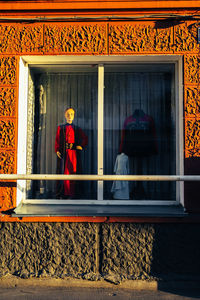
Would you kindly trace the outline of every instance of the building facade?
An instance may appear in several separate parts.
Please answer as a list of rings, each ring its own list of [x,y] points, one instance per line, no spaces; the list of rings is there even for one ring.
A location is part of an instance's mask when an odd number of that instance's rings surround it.
[[[78,125],[86,131],[89,143],[83,158],[84,174],[103,175],[112,174],[125,119],[135,110],[145,111],[145,124],[154,120],[156,130],[152,132],[156,150],[148,143],[142,144],[143,155],[130,161],[130,175],[199,175],[200,95],[199,55],[200,24],[199,17],[200,1],[68,1],[18,1],[0,2],[0,174],[55,174],[55,154],[51,161],[50,155],[55,135],[55,126],[50,130],[52,123],[58,125],[61,119],[55,119],[54,114],[59,115],[66,107],[75,106]],[[70,277],[98,280],[112,274],[121,279],[174,279],[197,278],[199,267],[199,207],[198,182],[173,183],[152,185],[145,184],[136,186],[142,195],[136,196],[136,189],[130,188],[130,199],[120,201],[120,207],[109,194],[111,187],[108,182],[90,183],[85,183],[84,208],[74,199],[71,204],[75,209],[65,207],[66,213],[59,210],[52,186],[40,179],[39,183],[2,180],[0,184],[1,226],[1,241],[0,270],[2,275],[8,273],[25,278],[32,276],[47,276]],[[21,205],[29,200],[26,213],[20,211]],[[53,203],[53,207],[50,213],[47,207]],[[105,209],[102,200],[108,204]],[[100,209],[96,201],[101,201]]]

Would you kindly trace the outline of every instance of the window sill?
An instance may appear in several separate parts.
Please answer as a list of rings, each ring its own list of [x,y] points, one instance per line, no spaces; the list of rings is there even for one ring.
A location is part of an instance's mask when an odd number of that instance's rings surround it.
[[[124,206],[118,205],[86,205],[58,204],[37,204],[23,203],[17,207],[11,217],[51,217],[60,216],[58,217],[67,216],[85,216],[89,217],[94,216],[104,216],[127,217],[183,217],[188,215],[184,212],[184,208],[180,205],[176,206],[166,206],[156,205],[152,206],[148,205],[147,206],[141,205],[129,205]]]

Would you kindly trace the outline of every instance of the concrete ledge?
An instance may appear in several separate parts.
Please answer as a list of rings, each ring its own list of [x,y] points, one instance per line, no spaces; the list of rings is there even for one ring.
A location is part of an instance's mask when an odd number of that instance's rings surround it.
[[[185,280],[177,281],[179,280],[167,281],[160,281],[152,280],[154,281],[136,280],[125,280],[118,284],[117,285],[111,282],[104,280],[94,281],[79,279],[75,279],[67,278],[63,279],[51,278],[33,278],[23,279],[9,274],[0,278],[0,288],[28,287],[57,287],[74,288],[78,287],[85,288],[92,288],[99,289],[103,288],[108,289],[106,288],[119,289],[125,289],[141,291],[141,290],[152,291],[176,289],[184,290],[185,289],[200,289],[200,280]]]
[[[46,278],[35,278],[23,279],[16,277],[12,275],[7,275],[0,278],[0,287],[5,288],[36,286],[45,287],[67,287],[71,288],[75,287],[88,288],[114,288],[119,289],[142,290],[148,290],[155,291],[158,289],[158,285],[157,281],[130,280],[126,280],[122,282],[117,285],[110,282],[104,280],[96,281],[92,281],[80,279],[68,279]]]

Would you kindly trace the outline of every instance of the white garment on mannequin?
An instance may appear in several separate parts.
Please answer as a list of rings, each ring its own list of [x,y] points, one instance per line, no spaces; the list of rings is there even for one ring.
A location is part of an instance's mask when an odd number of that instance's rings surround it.
[[[114,181],[112,185],[111,191],[113,194],[113,198],[116,199],[121,199],[128,200],[129,198],[129,182],[127,181]],[[118,155],[117,156],[114,168],[114,173],[117,175],[128,175],[129,173],[129,160],[128,156],[123,153],[122,153]]]

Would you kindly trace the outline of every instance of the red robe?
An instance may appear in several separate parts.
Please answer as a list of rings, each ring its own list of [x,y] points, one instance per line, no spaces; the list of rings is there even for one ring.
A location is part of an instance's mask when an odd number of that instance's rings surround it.
[[[77,127],[76,127],[72,124],[67,124],[63,127],[65,131],[65,139],[61,138],[61,126],[58,126],[56,135],[55,144],[55,152],[60,152],[62,157],[62,160],[64,160],[64,174],[73,174],[80,173],[81,169],[81,162],[78,158],[77,152],[82,150],[78,150],[77,151],[76,146],[80,146],[83,148],[87,145],[88,139],[84,132],[83,132],[81,128]],[[64,180],[64,196],[68,196],[73,198],[75,194],[75,181]],[[68,149],[65,147],[63,147],[63,144],[66,145],[66,143],[70,144],[74,144],[72,149]],[[61,153],[64,151],[66,153]],[[75,131],[76,129],[76,133],[75,135]]]

